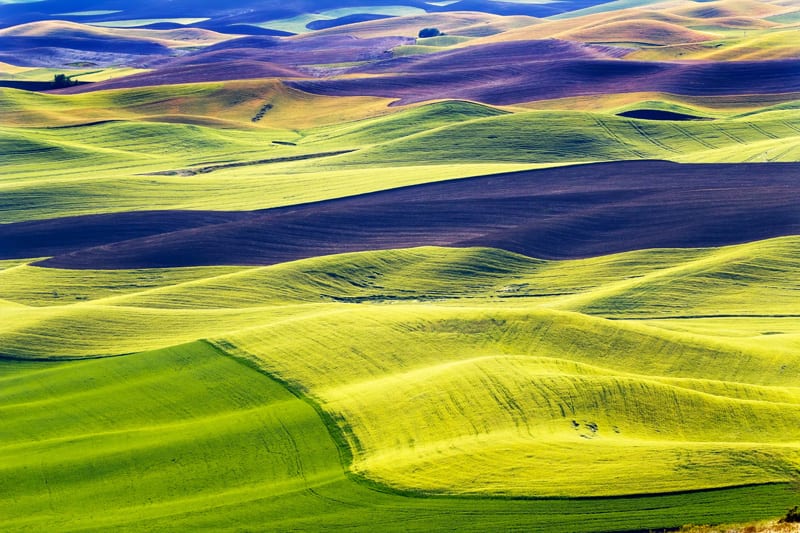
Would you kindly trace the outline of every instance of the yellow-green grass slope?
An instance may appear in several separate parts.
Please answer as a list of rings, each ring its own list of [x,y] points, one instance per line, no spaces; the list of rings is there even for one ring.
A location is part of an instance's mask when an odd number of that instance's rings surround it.
[[[757,61],[787,59],[795,59],[800,56],[800,48],[796,37],[798,29],[796,25],[789,28],[777,28],[765,30],[731,28],[721,33],[720,38],[697,44],[683,44],[641,49],[629,55],[627,59],[649,61],[692,60],[733,61]],[[718,27],[712,30],[719,32]]]
[[[115,67],[99,69],[84,68],[80,69],[70,68],[66,69],[50,68],[22,67],[16,67],[2,63],[0,63],[0,81],[31,81],[52,82],[56,74],[65,74],[71,79],[86,82],[98,82],[120,77],[146,72],[146,69],[139,69],[127,67]]]
[[[439,493],[532,496],[602,496],[791,481],[800,469],[800,301],[800,238],[790,237],[718,249],[641,251],[576,261],[540,261],[496,250],[426,248],[324,257],[267,267],[81,272],[62,271],[12,263],[0,273],[0,344],[7,356],[30,359],[124,354],[210,337],[219,348],[248,360],[314,398],[336,421],[353,455],[352,469],[363,476],[403,490]]]
[[[208,46],[232,39],[238,36],[218,33],[200,28],[179,28],[167,30],[156,30],[135,28],[131,25],[118,24],[120,25],[99,23],[88,24],[59,20],[47,20],[27,23],[0,29],[0,36],[7,37],[36,37],[41,38],[66,35],[80,35],[84,38],[92,38],[113,40],[118,38],[129,39],[136,39],[152,43],[157,43],[167,47],[176,49]],[[176,22],[182,21],[187,24],[194,22],[200,22],[206,19],[175,19]],[[158,22],[157,20],[143,21],[130,21],[145,25]]]
[[[610,43],[632,49],[632,53],[625,56],[625,60],[708,60],[723,61],[746,60],[769,60],[798,57],[800,50],[796,39],[797,21],[791,6],[787,3],[758,1],[720,0],[698,3],[672,2],[644,2],[637,0],[621,0],[548,18],[537,24],[533,24],[476,40],[469,44],[518,40],[555,38],[590,43]]]
[[[795,494],[785,486],[764,486],[705,493],[601,500],[529,500],[416,498],[375,490],[348,477],[343,469],[347,451],[330,436],[330,419],[321,418],[308,399],[287,390],[283,385],[203,343],[199,342],[125,357],[53,363],[0,360],[0,411],[3,417],[0,453],[0,527],[5,531],[72,531],[301,530],[346,529],[361,531],[485,531],[490,530],[605,531],[669,527],[689,521],[700,523],[764,518],[780,514],[793,500]]]
[[[313,498],[303,492],[341,477],[335,447],[315,411],[277,384],[219,354],[208,345],[196,344],[127,357],[66,364],[27,364],[0,360],[0,409],[3,419],[0,467],[2,483],[0,525],[5,531],[97,529],[152,530],[157,523],[179,529],[187,514],[195,515],[193,521],[231,528],[242,523],[224,509],[234,505],[247,513],[271,495],[273,514],[281,496],[290,502],[295,494],[298,508]],[[293,515],[287,508],[280,516],[286,520]],[[230,522],[218,521],[225,515],[235,519]]]
[[[251,81],[107,91],[73,96],[43,95],[0,89],[0,147],[5,159],[0,184],[0,223],[79,214],[149,209],[246,210],[294,204],[446,179],[577,162],[640,159],[665,159],[684,162],[800,161],[800,131],[795,95],[741,104],[735,109],[702,107],[715,104],[665,95],[609,99],[598,112],[574,109],[575,103],[564,102],[565,109],[496,108],[468,102],[441,102],[401,108],[387,106],[388,101],[374,98],[313,97],[272,82]],[[691,122],[646,121],[618,117],[617,112],[640,108],[674,109],[716,120]],[[273,105],[259,122],[251,120],[266,104]]]

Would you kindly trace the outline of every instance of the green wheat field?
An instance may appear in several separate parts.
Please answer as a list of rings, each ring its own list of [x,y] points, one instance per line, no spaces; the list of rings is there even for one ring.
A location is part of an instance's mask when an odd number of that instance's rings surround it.
[[[487,531],[606,532],[678,531],[682,526],[732,524],[726,531],[792,531],[790,508],[800,503],[800,13],[792,0],[481,2],[446,5],[407,0],[391,5],[314,0],[303,5],[240,1],[233,19],[222,1],[206,5],[41,0],[33,3],[0,0],[0,531]]]

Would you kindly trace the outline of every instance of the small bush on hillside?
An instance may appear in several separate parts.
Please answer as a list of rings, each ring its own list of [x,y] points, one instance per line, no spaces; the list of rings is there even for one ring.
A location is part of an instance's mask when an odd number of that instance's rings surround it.
[[[794,507],[790,509],[787,513],[785,517],[780,520],[780,523],[800,523],[800,510],[798,510],[798,506],[794,506]]]
[[[63,74],[57,74],[54,76],[53,87],[57,89],[60,88],[64,88],[73,86],[77,84],[77,82],[72,80],[71,78],[62,73]]]
[[[423,38],[434,37],[442,35],[442,34],[438,28],[423,28],[418,34],[419,38]]]

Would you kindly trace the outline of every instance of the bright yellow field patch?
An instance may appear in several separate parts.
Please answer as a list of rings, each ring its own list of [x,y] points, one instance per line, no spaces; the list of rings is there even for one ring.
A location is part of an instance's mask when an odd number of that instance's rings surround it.
[[[206,46],[235,38],[235,35],[223,34],[200,28],[184,28],[165,30],[159,30],[139,29],[134,27],[160,22],[168,22],[168,20],[138,20],[111,22],[98,22],[87,24],[58,20],[29,22],[0,30],[0,35],[32,37],[45,37],[67,33],[78,33],[83,35],[112,40],[116,38],[140,39],[161,44],[168,47],[175,48],[194,46]],[[208,19],[174,19],[175,22],[190,24],[194,22],[200,22]]]
[[[681,45],[652,48],[637,50],[627,58],[645,61],[693,60],[730,61],[757,61],[787,59],[794,59],[800,56],[800,45],[797,41],[797,29],[778,29],[765,30],[731,30],[730,35],[706,43],[695,45]]]
[[[668,111],[670,105],[686,110],[693,109],[696,115],[715,117],[755,110],[765,107],[790,101],[800,99],[800,94],[796,93],[764,95],[695,97],[691,96],[649,92],[639,92],[602,95],[582,96],[529,102],[515,105],[514,108],[549,110],[554,109],[581,111],[594,111],[601,110],[610,112],[653,105],[656,101],[659,109],[666,105]]]
[[[9,65],[7,69],[0,65],[0,78],[5,80],[51,82],[56,74],[65,74],[72,80],[84,82],[98,82],[145,72],[149,71],[146,69],[141,69],[126,67],[116,67],[100,69],[89,69],[41,68],[15,68]]]
[[[33,69],[33,67],[25,67],[8,64],[9,63],[0,62],[0,74],[4,75],[7,74],[11,74],[13,75],[22,73]]]
[[[677,490],[789,479],[800,460],[800,435],[794,422],[800,414],[800,391],[795,385],[800,353],[774,355],[691,335],[659,334],[658,330],[586,319],[580,315],[475,309],[396,306],[299,320],[227,336],[219,345],[258,362],[284,379],[307,389],[341,420],[355,455],[353,470],[403,488],[438,492],[555,495],[594,494],[598,495]],[[648,464],[646,476],[641,474],[641,464]]]
[[[758,463],[765,457],[796,464],[800,456],[797,451],[798,443],[767,445],[758,442],[759,453],[753,451],[754,443],[731,443],[726,445],[698,442],[655,442],[624,439],[588,440],[572,436],[562,439],[532,439],[504,433],[492,433],[485,438],[464,442],[443,442],[422,460],[418,454],[394,453],[365,462],[364,466],[372,477],[389,484],[399,484],[436,492],[454,487],[469,487],[459,494],[486,494],[485,490],[474,490],[476,482],[498,494],[511,495],[529,494],[556,496],[574,495],[578,486],[584,495],[629,494],[647,487],[655,492],[676,492],[695,485],[699,478],[709,485],[761,483],[771,478],[778,482],[790,472],[774,473]],[[448,480],[448,487],[443,487],[442,479]]]

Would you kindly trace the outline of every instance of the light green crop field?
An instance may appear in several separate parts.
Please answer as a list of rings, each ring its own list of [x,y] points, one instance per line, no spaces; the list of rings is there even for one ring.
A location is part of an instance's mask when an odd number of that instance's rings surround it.
[[[264,267],[206,267],[117,271],[62,270],[33,266],[20,261],[6,261],[0,271],[0,299],[26,307],[3,318],[1,339],[9,354],[30,356],[93,355],[127,353],[182,343],[210,327],[216,331],[235,331],[279,316],[358,309],[372,303],[389,312],[402,304],[439,308],[539,309],[582,313],[613,320],[605,322],[611,326],[622,320],[650,320],[710,318],[788,319],[798,314],[800,238],[786,237],[715,249],[667,249],[645,250],[581,260],[543,261],[493,249],[455,249],[426,247],[407,250],[366,252],[314,258]],[[785,343],[788,351],[796,349],[795,327],[781,335],[769,335],[758,342]],[[46,337],[58,329],[57,342],[48,348],[40,343],[28,345],[26,336]],[[140,332],[150,328],[151,334],[140,339]],[[96,331],[86,336],[88,326]],[[162,321],[155,329],[151,321]],[[785,327],[765,331],[785,331]]]
[[[145,69],[139,69],[124,67],[97,69],[79,69],[33,68],[21,69],[15,72],[11,69],[6,70],[0,66],[0,80],[41,81],[53,81],[54,76],[58,74],[65,74],[73,80],[88,82],[98,82],[148,71]]]
[[[616,496],[792,482],[800,470],[800,315],[800,238],[788,237],[718,249],[646,250],[576,261],[542,261],[497,250],[424,248],[322,257],[265,267],[220,267],[118,271],[62,271],[9,261],[0,272],[0,342],[6,355],[30,368],[33,361],[136,353],[203,339],[285,383],[320,409],[349,460],[344,465],[357,476],[407,494],[547,497]],[[140,357],[126,356],[92,361],[98,365]]]
[[[727,523],[776,517],[800,501],[800,236],[786,237],[719,248],[646,250],[568,261],[541,260],[497,249],[424,247],[326,256],[274,265],[121,270],[64,270],[36,266],[37,258],[0,260],[0,530],[185,531],[189,530],[524,531],[645,531],[698,523]],[[586,162],[657,159],[686,163],[800,161],[800,94],[752,95],[707,98],[651,93],[602,95],[497,107],[463,100],[404,105],[377,97],[326,97],[304,93],[271,79],[99,91],[71,96],[0,89],[0,224],[85,214],[164,209],[251,210],[291,205],[444,180]],[[761,59],[793,55],[792,28],[738,34],[723,28],[718,42],[640,49],[642,58]],[[416,14],[416,8],[372,6],[331,11],[277,22],[299,33],[309,21],[361,13]],[[662,110],[703,117],[696,121],[649,121],[618,116],[633,110]],[[398,55],[436,51],[468,40],[444,35],[396,50]],[[55,71],[0,65],[14,79],[50,79]],[[576,13],[645,6],[644,0],[621,0]],[[528,23],[486,19],[465,35],[481,35],[492,25]],[[130,20],[108,24],[130,27],[152,21]],[[358,25],[368,35],[385,23]],[[126,73],[109,68],[94,79]]]
[[[392,49],[393,57],[402,57],[442,52],[442,48],[438,46],[422,45],[402,45]]]
[[[0,180],[0,222],[92,213],[144,209],[258,209],[343,196],[444,179],[581,162],[650,158],[689,162],[800,161],[799,111],[789,95],[785,103],[734,111],[714,110],[712,121],[678,122],[633,120],[614,114],[637,106],[630,104],[603,112],[503,109],[467,102],[445,102],[391,109],[379,98],[353,98],[344,103],[329,97],[311,97],[273,83],[233,82],[109,91],[66,97],[0,89],[0,149],[4,155],[4,170]],[[646,100],[641,108],[671,108],[689,112],[693,107],[669,102],[660,106]],[[251,118],[266,103],[274,106],[255,124]],[[303,110],[316,109],[316,118]],[[64,127],[43,127],[55,123]]]
[[[428,492],[554,496],[648,493],[791,480],[800,463],[796,422],[800,407],[797,384],[798,354],[766,354],[729,340],[725,342],[625,323],[615,323],[562,312],[538,312],[526,310],[438,309],[422,306],[398,306],[389,310],[353,311],[284,322],[227,336],[219,345],[264,362],[268,369],[305,388],[346,423],[348,441],[354,451],[353,470],[392,485]],[[315,335],[301,337],[311,327]]]
[[[797,58],[800,53],[800,47],[796,38],[797,28],[788,28],[784,30],[743,30],[739,28],[722,28],[718,26],[704,27],[700,26],[694,29],[722,34],[725,38],[705,42],[701,44],[690,44],[648,48],[640,50],[630,55],[630,59],[649,61],[678,60],[711,60],[715,61],[750,60],[756,61]]]
[[[248,529],[295,530],[342,528],[361,531],[500,530],[598,531],[658,527],[685,519],[698,523],[772,516],[790,504],[794,495],[789,486],[777,485],[687,494],[604,500],[531,500],[418,498],[377,490],[347,475],[342,466],[347,460],[323,421],[308,399],[208,345],[201,342],[123,357],[56,363],[0,361],[0,410],[4,420],[0,443],[0,482],[13,490],[0,491],[0,527],[7,531],[78,530],[153,531],[210,529],[220,531]]]
[[[401,57],[406,56],[440,52],[445,48],[465,43],[473,38],[464,36],[452,35],[442,35],[436,37],[418,38],[415,44],[411,45],[401,45],[392,49],[392,53],[394,57]]]

